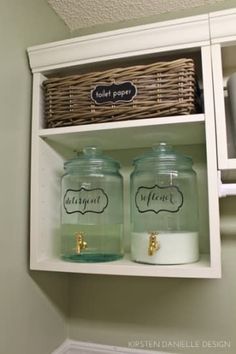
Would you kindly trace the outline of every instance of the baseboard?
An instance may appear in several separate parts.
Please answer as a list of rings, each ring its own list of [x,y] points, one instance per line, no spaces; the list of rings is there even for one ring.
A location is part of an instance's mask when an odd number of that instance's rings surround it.
[[[158,351],[152,351],[143,349],[131,348],[112,346],[108,345],[104,345],[93,343],[84,342],[69,340],[71,339],[67,339],[60,347],[55,350],[52,354],[173,354],[175,353],[170,353]]]
[[[68,339],[66,339],[58,348],[51,353],[52,354],[68,354],[71,346],[71,341]]]

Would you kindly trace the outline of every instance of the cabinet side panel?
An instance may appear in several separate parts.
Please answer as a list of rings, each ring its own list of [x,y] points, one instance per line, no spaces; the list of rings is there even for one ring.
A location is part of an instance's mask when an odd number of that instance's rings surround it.
[[[213,78],[214,86],[215,104],[216,128],[217,139],[218,161],[219,169],[227,169],[227,158],[228,154],[227,149],[227,143],[226,138],[227,136],[225,114],[224,101],[223,81],[222,68],[221,49],[220,45],[217,44],[212,46],[212,60]]]
[[[31,147],[31,180],[30,211],[30,261],[31,265],[36,261],[37,257],[38,242],[37,241],[37,230],[39,229],[38,218],[38,207],[37,202],[39,198],[38,183],[38,170],[39,148],[37,133],[39,128],[39,123],[42,118],[41,89],[40,91],[41,79],[42,75],[37,73],[33,75],[32,100],[32,122]]]
[[[208,193],[209,217],[210,240],[210,244],[211,266],[219,277],[221,273],[220,238],[219,206],[218,187],[217,162],[216,140],[215,133],[214,106],[213,95],[212,69],[211,62],[211,56],[210,47],[202,47],[203,80],[205,103],[205,121],[206,127],[205,131],[206,135],[206,147],[207,159]]]
[[[34,190],[32,191],[33,195],[32,201],[33,201],[32,209],[37,211],[37,218],[35,217],[34,223],[31,228],[32,234],[31,236],[34,241],[32,244],[32,254],[36,263],[48,259],[59,257],[60,253],[60,181],[63,171],[63,160],[60,154],[57,153],[53,148],[40,138],[38,137],[39,163],[35,162],[35,169],[34,167],[35,175],[34,182],[32,187]]]

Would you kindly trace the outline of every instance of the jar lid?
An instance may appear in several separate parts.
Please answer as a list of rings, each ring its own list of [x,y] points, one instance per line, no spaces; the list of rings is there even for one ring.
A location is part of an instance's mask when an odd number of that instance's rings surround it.
[[[133,160],[133,164],[138,165],[144,163],[150,163],[154,165],[162,165],[160,166],[169,165],[174,165],[172,166],[179,165],[179,166],[184,165],[190,167],[192,166],[192,158],[188,156],[182,154],[174,150],[172,146],[164,142],[160,142],[162,143],[157,144],[152,147],[152,150],[138,157]]]
[[[78,154],[75,158],[68,160],[64,163],[64,167],[65,169],[70,168],[75,168],[80,167],[81,169],[86,167],[103,168],[109,167],[110,168],[119,169],[120,165],[118,161],[114,160],[109,156],[104,155],[100,149],[94,146],[89,146],[84,148],[83,148],[82,152]]]

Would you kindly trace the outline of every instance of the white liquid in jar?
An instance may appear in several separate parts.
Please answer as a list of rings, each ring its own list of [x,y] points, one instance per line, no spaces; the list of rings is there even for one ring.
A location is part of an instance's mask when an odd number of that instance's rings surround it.
[[[182,232],[170,232],[158,231],[156,237],[156,239],[160,247],[158,250],[153,253],[153,255],[149,255],[148,249],[149,245],[150,235],[152,233],[144,232],[137,233],[132,233],[131,238],[131,256],[134,261],[143,263],[156,264],[177,264],[192,263],[198,261],[199,257],[198,232],[180,231]]]

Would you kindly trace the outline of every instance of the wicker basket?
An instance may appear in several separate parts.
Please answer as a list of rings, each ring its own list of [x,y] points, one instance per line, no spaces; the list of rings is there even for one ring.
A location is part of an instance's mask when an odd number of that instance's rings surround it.
[[[196,90],[197,92],[194,64],[193,60],[184,58],[173,61],[159,62],[153,64],[111,69],[103,72],[95,72],[79,75],[75,75],[59,78],[51,78],[43,82],[43,86],[45,98],[45,115],[46,125],[48,128],[66,126],[117,121],[165,116],[188,114],[195,113],[197,110]],[[93,100],[91,96],[92,92],[100,85],[105,85],[105,88],[115,83],[118,87],[127,81],[131,83],[136,90],[135,95],[129,102],[125,101],[98,103]]]

